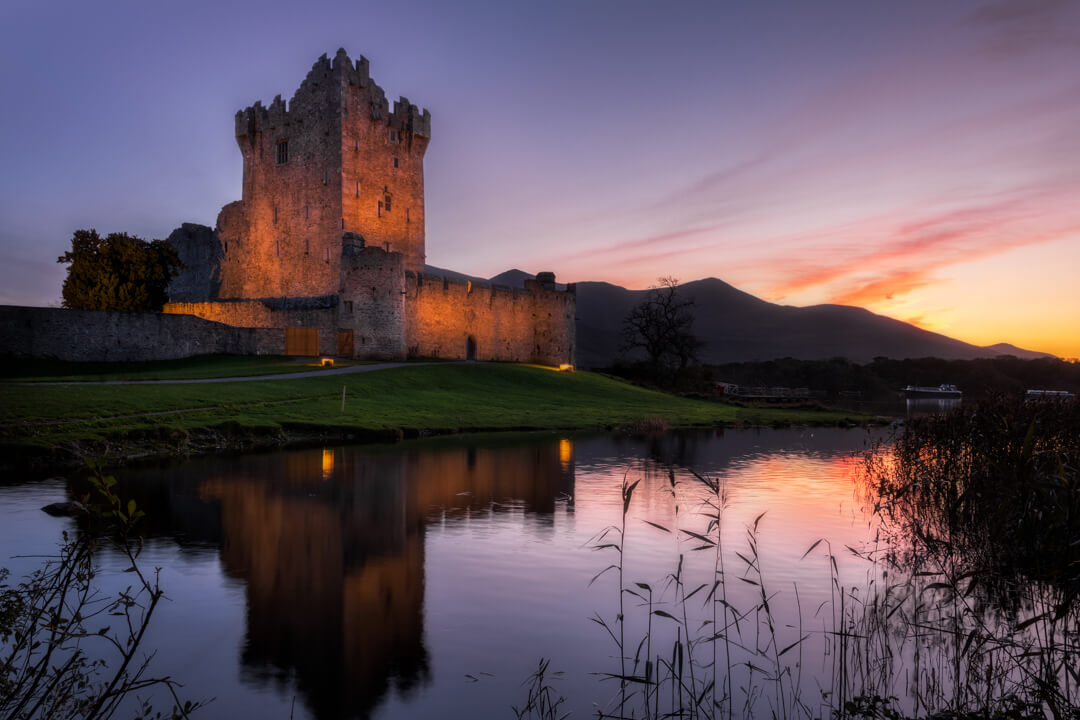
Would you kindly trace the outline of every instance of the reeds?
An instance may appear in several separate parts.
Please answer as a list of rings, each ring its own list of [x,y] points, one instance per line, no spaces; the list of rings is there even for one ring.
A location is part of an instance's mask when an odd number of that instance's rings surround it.
[[[854,561],[865,564],[865,582],[845,586],[831,543],[819,539],[802,554],[805,562],[823,562],[830,589],[829,598],[805,615],[798,586],[785,587],[770,576],[758,543],[767,525],[764,512],[744,528],[742,548],[724,548],[724,513],[729,501],[723,480],[696,474],[681,479],[668,469],[666,488],[674,502],[675,520],[671,526],[640,520],[673,538],[673,570],[660,586],[625,578],[626,559],[633,553],[631,506],[639,481],[622,480],[622,518],[597,537],[592,547],[616,557],[593,581],[611,572],[617,579],[618,609],[615,618],[594,617],[616,649],[617,670],[597,674],[618,683],[618,691],[598,713],[599,718],[861,717],[866,718],[1080,718],[1080,476],[1080,412],[1075,404],[1034,407],[1000,402],[910,424],[900,438],[869,453],[862,485],[874,506],[879,533],[866,548],[847,548]],[[691,579],[686,559],[697,552],[710,554],[711,577]],[[729,592],[742,584],[752,588],[752,596]],[[695,508],[684,510],[691,495]]]

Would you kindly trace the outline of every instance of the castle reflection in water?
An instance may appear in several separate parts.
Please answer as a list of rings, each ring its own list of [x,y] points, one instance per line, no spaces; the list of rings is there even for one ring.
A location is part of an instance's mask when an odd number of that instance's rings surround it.
[[[451,439],[424,444],[423,450],[341,447],[213,459],[200,474],[198,463],[125,474],[125,492],[147,512],[147,536],[168,537],[187,547],[217,547],[226,574],[241,581],[246,595],[247,627],[241,662],[248,682],[293,681],[305,704],[316,717],[366,717],[392,686],[404,695],[430,678],[423,629],[425,524],[459,522],[476,513],[524,512],[541,521],[550,521],[557,504],[571,512],[574,478],[572,441],[547,437],[527,443],[474,445]]]

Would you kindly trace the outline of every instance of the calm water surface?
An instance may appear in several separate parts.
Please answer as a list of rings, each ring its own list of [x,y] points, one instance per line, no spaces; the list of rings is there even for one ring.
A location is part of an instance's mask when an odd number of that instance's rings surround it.
[[[639,480],[627,522],[625,583],[649,583],[661,608],[675,592],[666,581],[683,553],[688,589],[709,580],[713,558],[686,534],[664,532],[645,522],[704,533],[707,522],[699,513],[707,494],[690,470],[719,478],[728,492],[722,535],[728,557],[728,599],[734,606],[751,608],[760,589],[737,578],[758,578],[734,553],[749,555],[748,528],[758,516],[757,547],[782,645],[808,634],[800,672],[804,689],[828,684],[827,632],[833,584],[825,542],[803,557],[817,539],[826,538],[837,555],[840,584],[865,582],[868,566],[843,548],[864,548],[875,533],[854,473],[870,436],[865,430],[793,429],[670,434],[652,438],[541,435],[435,439],[386,447],[356,446],[201,459],[167,467],[130,470],[119,474],[121,490],[147,512],[145,567],[161,566],[161,581],[170,599],[156,617],[145,647],[158,649],[153,668],[183,682],[185,698],[215,698],[205,717],[382,718],[512,716],[511,707],[525,702],[525,680],[542,656],[565,674],[554,683],[576,718],[611,709],[619,687],[596,674],[618,671],[617,648],[592,616],[614,621],[619,595],[616,574],[595,575],[617,559],[613,552],[593,549],[603,528],[621,522],[621,482]],[[49,552],[72,521],[47,517],[39,507],[80,492],[78,485],[54,480],[0,486],[0,555],[15,573],[34,567],[35,559],[8,557]],[[640,637],[648,614],[627,599],[627,636]],[[104,557],[105,582],[121,579],[119,558]],[[656,623],[655,644],[674,631]]]

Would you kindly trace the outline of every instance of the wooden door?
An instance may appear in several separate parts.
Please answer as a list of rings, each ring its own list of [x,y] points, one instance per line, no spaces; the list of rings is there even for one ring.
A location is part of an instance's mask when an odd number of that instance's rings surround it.
[[[342,357],[349,358],[353,357],[354,330],[337,330],[337,356]]]
[[[319,356],[319,329],[299,328],[286,328],[285,345],[285,354],[295,356]]]

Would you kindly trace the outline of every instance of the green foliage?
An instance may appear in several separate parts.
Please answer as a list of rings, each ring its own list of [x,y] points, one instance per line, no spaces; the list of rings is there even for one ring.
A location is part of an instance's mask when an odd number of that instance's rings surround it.
[[[78,717],[87,720],[106,720],[121,710],[135,713],[138,718],[187,718],[201,704],[181,701],[176,694],[176,683],[167,677],[149,676],[150,655],[140,655],[139,649],[155,609],[163,594],[156,575],[145,576],[137,562],[143,544],[134,534],[134,527],[144,515],[131,500],[124,502],[116,492],[116,479],[102,474],[99,464],[90,463],[92,492],[77,503],[85,529],[69,535],[66,531],[59,552],[15,587],[7,584],[8,571],[0,569],[0,719],[17,720]],[[104,594],[96,582],[95,557],[104,542],[128,560],[133,582],[115,595]],[[175,705],[166,713],[156,710],[139,692],[162,687],[170,693]]]
[[[76,230],[72,239],[72,249],[58,258],[58,262],[70,265],[62,290],[63,306],[67,308],[89,310],[137,311],[160,311],[168,300],[167,289],[169,282],[183,267],[175,248],[168,241],[156,240],[149,243],[139,238],[122,233],[112,233],[102,240],[96,230]]]

